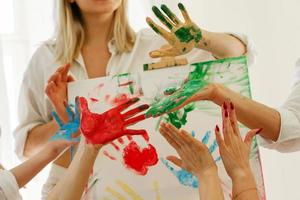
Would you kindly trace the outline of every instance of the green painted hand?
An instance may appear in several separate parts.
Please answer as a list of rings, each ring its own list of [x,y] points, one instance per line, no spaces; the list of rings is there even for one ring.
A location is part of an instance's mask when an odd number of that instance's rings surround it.
[[[150,52],[150,56],[154,58],[163,57],[173,57],[185,54],[189,52],[194,48],[197,47],[202,38],[202,32],[200,28],[192,21],[183,4],[179,2],[178,6],[184,18],[184,22],[180,21],[174,13],[165,5],[161,5],[161,10],[168,16],[165,16],[155,5],[152,9],[154,13],[158,18],[170,31],[170,32],[155,23],[151,18],[147,17],[147,22],[152,29],[166,39],[170,45],[170,48],[157,50]]]

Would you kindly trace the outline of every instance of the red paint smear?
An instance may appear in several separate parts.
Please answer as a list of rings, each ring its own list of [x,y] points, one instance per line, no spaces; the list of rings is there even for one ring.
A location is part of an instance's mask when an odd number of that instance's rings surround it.
[[[103,152],[105,156],[106,156],[112,160],[116,160],[116,158],[112,156],[106,151]]]
[[[129,145],[125,147],[123,154],[124,164],[125,164],[127,168],[134,170],[137,174],[142,175],[146,175],[148,171],[149,167],[156,165],[158,162],[158,156],[155,148],[150,144],[149,144],[147,148],[141,149],[134,140]]]
[[[99,101],[99,100],[95,98],[90,98],[90,100],[94,103],[100,102]]]
[[[124,140],[122,138],[118,138],[118,140],[120,144],[124,144]]]
[[[121,84],[119,84],[119,87],[126,86],[133,84],[133,81],[129,81],[129,82]]]
[[[121,149],[113,142],[111,142],[111,145],[118,151]]]
[[[148,133],[144,130],[135,130],[125,129],[129,126],[139,122],[146,118],[144,114],[136,117],[129,118],[133,116],[131,111],[127,111],[131,115],[121,114],[121,112],[137,102],[140,99],[134,98],[130,100],[125,103],[115,107],[102,114],[93,113],[89,110],[87,101],[84,97],[80,97],[80,103],[82,115],[81,116],[81,131],[86,138],[88,143],[97,144],[106,144],[114,140],[126,135],[141,135],[145,136]],[[145,110],[150,106],[146,105],[143,105],[138,107],[140,109],[132,109],[136,111],[135,115]]]
[[[130,96],[126,94],[122,93],[124,94],[119,94],[114,98],[111,100],[110,101],[111,104],[114,105],[119,105],[124,103],[128,101],[129,99],[130,101]]]

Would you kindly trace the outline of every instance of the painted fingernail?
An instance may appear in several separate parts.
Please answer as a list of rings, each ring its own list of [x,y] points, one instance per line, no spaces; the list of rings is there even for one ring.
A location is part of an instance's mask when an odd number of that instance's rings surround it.
[[[220,130],[220,129],[218,125],[216,125],[215,129],[218,133]]]
[[[134,98],[130,100],[130,104],[131,102],[134,103],[136,102],[139,101],[139,98]]]
[[[234,110],[235,108],[233,103],[231,101],[230,104],[231,110]]]
[[[225,117],[228,118],[228,112],[229,111],[225,110]]]
[[[257,130],[256,135],[260,133],[262,133],[260,132],[264,129],[262,128],[261,128]]]
[[[227,106],[225,101],[223,104],[223,108],[226,110],[227,110]]]
[[[157,51],[154,51],[149,54],[153,57],[157,57],[161,56],[161,52]]]
[[[140,110],[145,110],[149,108],[149,105],[145,104],[140,106],[139,107]]]

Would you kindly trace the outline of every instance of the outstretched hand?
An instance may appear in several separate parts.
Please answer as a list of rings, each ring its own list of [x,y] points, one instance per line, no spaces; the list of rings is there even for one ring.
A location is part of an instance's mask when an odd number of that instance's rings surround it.
[[[202,32],[200,28],[192,21],[187,11],[182,3],[179,3],[178,6],[184,18],[184,23],[165,5],[161,5],[161,10],[168,16],[165,16],[155,5],[152,9],[154,13],[157,17],[170,31],[168,31],[163,28],[155,23],[151,18],[147,17],[147,22],[152,29],[157,33],[161,35],[163,38],[167,40],[170,45],[169,49],[151,51],[150,56],[154,58],[163,57],[173,57],[185,54],[189,52],[194,48],[199,46],[199,42],[201,41],[202,37]]]
[[[116,139],[126,135],[142,135],[148,138],[146,130],[135,130],[127,129],[127,127],[135,124],[146,119],[144,114],[134,117],[136,115],[148,109],[150,107],[147,105],[142,105],[138,107],[128,111],[123,114],[121,112],[125,111],[125,110],[140,100],[138,98],[134,98],[124,103],[101,114],[93,113],[89,110],[88,103],[84,97],[80,97],[81,117],[81,130],[82,134],[86,137],[87,142],[94,144],[106,144]]]
[[[252,141],[255,135],[259,133],[263,129],[256,129],[249,131],[244,140],[242,139],[238,125],[235,110],[233,103],[225,102],[222,107],[223,127],[223,134],[224,140],[221,135],[219,127],[217,125],[215,130],[217,142],[219,146],[220,155],[224,164],[226,170],[228,174],[233,180],[241,176],[245,176],[249,174],[252,175],[250,167],[249,156],[250,154]]]
[[[214,160],[205,144],[204,144],[197,140],[192,137],[192,135],[183,130],[180,130],[170,124],[162,123],[159,130],[162,135],[168,142],[171,146],[175,148],[180,157],[172,156],[167,157],[167,159],[179,167],[183,169],[188,171],[200,179],[204,177],[207,173],[217,173],[217,167]]]

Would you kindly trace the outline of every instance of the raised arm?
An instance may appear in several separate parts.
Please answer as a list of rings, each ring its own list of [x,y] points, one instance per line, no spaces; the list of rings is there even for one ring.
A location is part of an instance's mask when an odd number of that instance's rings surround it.
[[[246,45],[239,39],[232,35],[224,33],[218,33],[210,32],[200,28],[190,17],[186,9],[183,4],[179,3],[178,6],[183,16],[184,20],[185,21],[181,21],[165,4],[161,5],[161,10],[165,13],[163,14],[155,5],[152,9],[154,13],[161,22],[165,25],[168,30],[163,28],[154,22],[151,18],[147,17],[147,22],[152,29],[158,34],[162,36],[170,45],[170,47],[162,50],[156,50],[151,52],[150,56],[154,58],[170,56],[172,57],[181,55],[185,54],[189,52],[194,48],[199,48],[211,52],[214,57],[219,58],[223,58],[240,56],[246,53]]]

